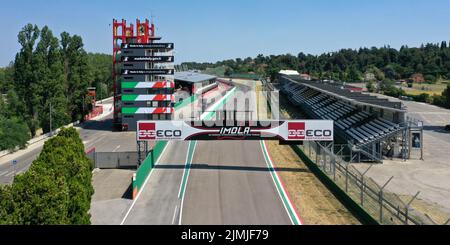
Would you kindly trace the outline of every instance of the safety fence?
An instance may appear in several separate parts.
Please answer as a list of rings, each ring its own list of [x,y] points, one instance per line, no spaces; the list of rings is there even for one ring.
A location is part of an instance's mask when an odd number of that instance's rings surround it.
[[[94,168],[105,169],[124,169],[137,168],[138,158],[138,154],[136,151],[132,152],[96,152],[94,147],[94,150],[91,150],[85,154],[87,157],[92,160]]]
[[[362,212],[369,224],[371,220],[379,224],[388,225],[431,225],[436,224],[429,216],[418,211],[413,208],[412,204],[419,194],[419,193],[405,203],[399,196],[384,190],[393,178],[391,178],[382,186],[378,185],[372,178],[365,176],[370,169],[370,167],[363,173],[334,153],[334,148],[332,144],[328,145],[324,143],[314,142],[305,142],[300,146],[293,146],[294,150],[300,155],[306,163],[311,165],[320,171],[319,175],[337,188],[352,200],[354,210],[358,210]],[[449,220],[444,223],[449,224]]]

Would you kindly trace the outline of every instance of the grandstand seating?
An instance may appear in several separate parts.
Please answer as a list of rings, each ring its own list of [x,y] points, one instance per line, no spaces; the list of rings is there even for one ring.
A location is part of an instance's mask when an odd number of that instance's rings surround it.
[[[326,119],[335,121],[335,125],[336,129],[344,133],[347,139],[355,145],[364,145],[384,138],[392,134],[397,132],[401,129],[400,125],[391,122],[377,116],[361,110],[354,106],[335,97],[298,83],[290,82],[281,87],[281,92],[287,95],[289,100],[296,106],[300,106],[312,117],[318,119]],[[347,94],[337,87],[327,85],[327,90],[339,92],[340,95]],[[354,97],[359,95],[348,92],[348,94]]]

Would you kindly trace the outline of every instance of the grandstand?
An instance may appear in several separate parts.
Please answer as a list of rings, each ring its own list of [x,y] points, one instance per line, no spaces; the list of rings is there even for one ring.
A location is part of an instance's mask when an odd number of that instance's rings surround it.
[[[384,157],[397,157],[406,159],[409,146],[408,131],[410,127],[409,123],[405,121],[407,112],[401,102],[393,102],[349,89],[342,83],[336,83],[316,81],[308,81],[302,80],[297,76],[279,75],[280,87],[280,91],[285,95],[291,103],[302,111],[305,116],[315,119],[325,119],[334,121],[336,134],[335,145],[340,145],[340,150],[339,155],[346,155],[348,161],[353,162],[369,161],[374,162],[382,162]],[[342,146],[346,146],[344,151]]]

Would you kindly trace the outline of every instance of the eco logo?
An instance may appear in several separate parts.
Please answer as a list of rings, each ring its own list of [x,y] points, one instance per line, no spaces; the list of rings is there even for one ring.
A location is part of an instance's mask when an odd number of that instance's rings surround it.
[[[303,122],[290,122],[292,123],[288,123],[288,139],[293,140],[304,140],[305,138],[305,123]]]
[[[154,123],[141,122],[139,123],[138,124],[138,140],[155,140],[156,138],[156,124]]]

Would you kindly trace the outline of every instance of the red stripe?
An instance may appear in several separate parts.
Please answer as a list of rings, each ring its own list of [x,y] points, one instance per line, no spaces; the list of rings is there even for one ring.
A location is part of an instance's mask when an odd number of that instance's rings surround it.
[[[95,146],[94,148],[93,146],[92,148],[85,152],[85,154],[89,154],[96,150]]]
[[[280,183],[285,191],[288,199],[290,203],[291,203],[294,210],[300,220],[301,224],[304,224],[304,222],[299,213],[295,205],[291,200],[290,196],[282,181],[282,180],[278,174],[277,171],[274,171],[276,175],[277,175],[280,182]],[[266,149],[266,151],[275,169],[276,169],[276,167],[275,163],[272,158],[265,142],[264,140],[263,143]]]

